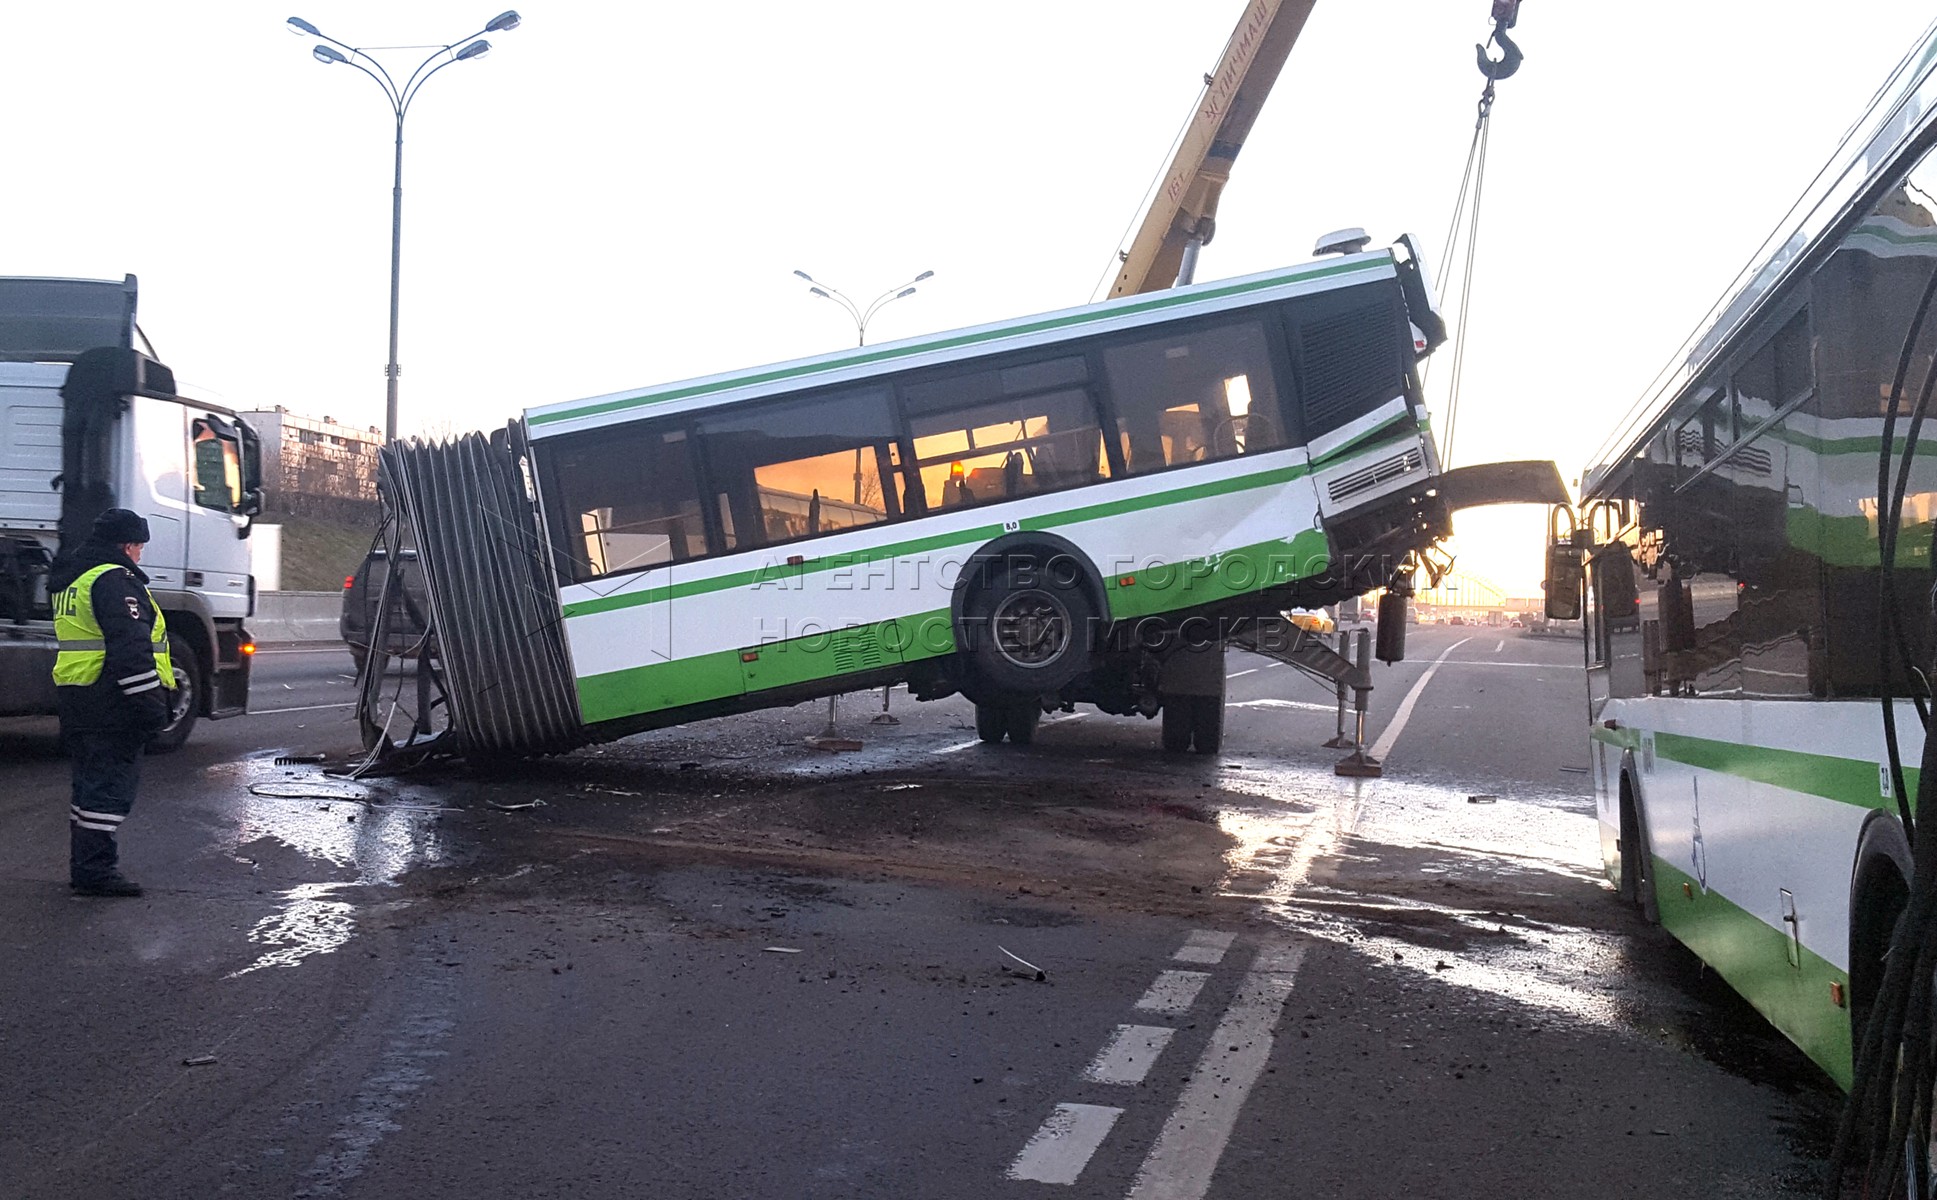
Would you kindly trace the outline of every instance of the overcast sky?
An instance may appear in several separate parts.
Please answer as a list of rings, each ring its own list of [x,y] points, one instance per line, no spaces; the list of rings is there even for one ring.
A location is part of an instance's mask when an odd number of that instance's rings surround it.
[[[406,126],[401,391],[404,431],[496,426],[524,407],[821,352],[852,341],[852,322],[790,274],[799,267],[865,302],[926,269],[936,276],[877,316],[869,340],[885,340],[1083,303],[1095,294],[1244,5],[1242,0],[986,0],[973,6],[888,0],[746,0],[732,5],[533,0],[487,58],[452,65],[426,87]],[[382,424],[389,259],[392,118],[376,85],[350,67],[319,65],[283,20],[294,13],[353,46],[424,46],[373,53],[406,74],[429,50],[480,28],[499,10],[487,3],[290,0],[290,11],[241,0],[67,2],[14,7],[0,42],[0,99],[12,161],[0,194],[0,274],[141,278],[141,325],[180,377],[233,404]],[[1498,92],[1456,458],[1554,457],[1570,481],[1612,420],[1631,403],[1781,216],[1932,14],[1912,0],[1696,0],[1644,6],[1525,0],[1516,35],[1528,59]],[[1472,47],[1487,31],[1488,0],[1320,0],[1235,168],[1200,281],[1300,262],[1322,231],[1361,224],[1381,243],[1413,230],[1436,256],[1447,229],[1481,86]],[[1519,591],[1537,579],[1537,517],[1462,520],[1462,564]]]

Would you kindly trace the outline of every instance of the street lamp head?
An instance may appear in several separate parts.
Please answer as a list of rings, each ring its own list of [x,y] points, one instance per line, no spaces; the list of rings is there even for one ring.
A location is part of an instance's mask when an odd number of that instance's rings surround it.
[[[454,61],[464,61],[482,57],[490,51],[491,47],[487,40],[480,39],[469,44],[457,52],[454,57]]]
[[[521,16],[514,10],[507,10],[492,19],[485,28],[485,32],[505,32],[517,28],[521,23]]]
[[[299,17],[292,16],[286,21],[291,33],[297,36],[321,36],[319,30],[314,25]]]
[[[348,58],[331,46],[325,45],[318,45],[312,48],[312,55],[319,61],[325,64],[348,63]]]
[[[923,272],[916,276],[913,282],[918,283],[933,277],[934,273],[931,269]]]
[[[914,286],[909,286],[896,293],[893,298],[902,298],[912,294],[917,290]]]
[[[817,286],[809,288],[811,294],[825,298],[832,299],[828,292]]]
[[[811,283],[816,282],[809,274],[801,270],[796,269],[792,272],[796,276]]]

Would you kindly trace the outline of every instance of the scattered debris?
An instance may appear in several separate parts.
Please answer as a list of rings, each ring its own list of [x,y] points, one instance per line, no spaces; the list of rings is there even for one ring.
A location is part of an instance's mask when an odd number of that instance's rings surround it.
[[[1031,975],[1036,982],[1046,982],[1046,973],[1040,968],[1030,963],[1003,947],[998,946],[998,950],[1003,954],[1025,969],[1025,973]]]
[[[507,812],[524,811],[547,805],[546,801],[542,799],[535,799],[531,801],[517,804],[505,804],[495,801],[487,801],[488,805],[495,810]]]
[[[325,762],[325,755],[321,753],[313,753],[311,754],[303,754],[279,756],[274,759],[274,765],[282,766],[312,764]]]
[[[203,1055],[183,1059],[183,1066],[193,1067],[216,1064],[217,1060],[216,1056],[210,1055]]]
[[[323,784],[264,782],[249,785],[249,792],[253,795],[266,798],[293,799],[313,799],[361,803],[369,800],[370,796],[367,791],[336,788]]]
[[[1587,774],[1590,768],[1583,766],[1562,766],[1558,769],[1563,773],[1582,774]]]
[[[807,740],[806,744],[809,748],[829,752],[852,752],[862,750],[864,745],[860,740],[837,737],[815,737]]]
[[[768,946],[763,948],[764,952],[783,954],[797,954],[802,953],[802,949],[778,946]]]
[[[1496,795],[1488,794],[1474,794],[1467,797],[1468,804],[1492,804],[1497,802],[1498,798]]]

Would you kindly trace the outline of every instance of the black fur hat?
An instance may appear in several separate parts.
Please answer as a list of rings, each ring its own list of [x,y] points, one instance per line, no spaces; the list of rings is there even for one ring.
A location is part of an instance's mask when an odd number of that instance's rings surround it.
[[[150,539],[149,525],[144,518],[133,511],[121,508],[110,508],[95,518],[90,531],[91,540],[112,545],[120,545],[132,543],[146,544]]]

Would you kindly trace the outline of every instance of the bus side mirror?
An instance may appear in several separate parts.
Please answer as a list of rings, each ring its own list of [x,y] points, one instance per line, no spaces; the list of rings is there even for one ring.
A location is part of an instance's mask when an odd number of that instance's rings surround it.
[[[1545,578],[1542,585],[1545,592],[1545,614],[1550,621],[1572,621],[1581,619],[1585,572],[1579,550],[1570,545],[1553,545],[1548,546]]]

